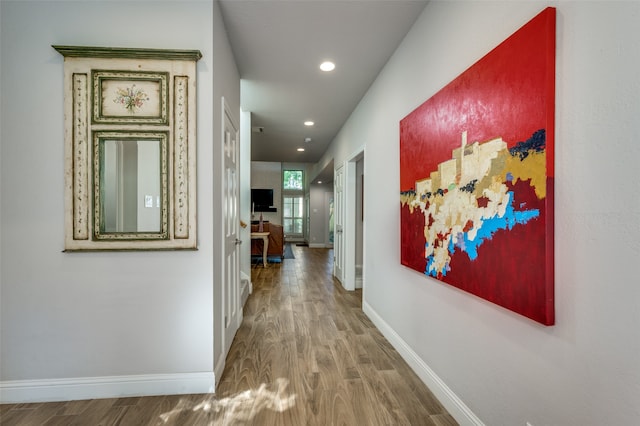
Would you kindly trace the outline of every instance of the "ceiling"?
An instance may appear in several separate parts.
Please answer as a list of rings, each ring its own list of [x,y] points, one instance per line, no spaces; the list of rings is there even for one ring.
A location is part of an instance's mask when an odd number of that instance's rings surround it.
[[[222,14],[241,78],[241,108],[252,113],[252,161],[303,162],[316,163],[322,155],[406,34],[426,4],[427,0],[277,0],[219,0]],[[319,69],[320,62],[331,60],[337,65],[334,71],[324,72]],[[302,123],[311,119],[315,124],[309,128]],[[298,152],[297,148],[304,148],[305,152]]]

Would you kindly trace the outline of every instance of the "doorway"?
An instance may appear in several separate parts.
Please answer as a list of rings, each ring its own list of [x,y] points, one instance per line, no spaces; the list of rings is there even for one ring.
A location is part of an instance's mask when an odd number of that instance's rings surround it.
[[[340,205],[340,209],[336,208],[336,235],[341,237],[341,250],[336,252],[336,261],[340,266],[341,277],[338,276],[344,288],[349,291],[364,287],[365,279],[364,275],[365,253],[364,196],[364,172],[365,168],[364,155],[364,146],[348,157],[343,166],[336,170],[336,181],[341,183],[341,192],[336,188],[336,206]]]

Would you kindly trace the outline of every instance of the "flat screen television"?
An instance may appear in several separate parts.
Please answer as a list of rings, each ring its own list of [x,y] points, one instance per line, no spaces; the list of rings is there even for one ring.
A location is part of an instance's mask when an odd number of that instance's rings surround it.
[[[251,195],[252,209],[253,211],[262,212],[273,211],[273,189],[265,189],[251,188]]]

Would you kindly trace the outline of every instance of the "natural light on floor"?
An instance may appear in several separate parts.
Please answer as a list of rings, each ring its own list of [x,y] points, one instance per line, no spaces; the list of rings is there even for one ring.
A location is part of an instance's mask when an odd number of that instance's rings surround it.
[[[283,412],[294,406],[296,395],[292,394],[287,395],[286,389],[289,384],[289,380],[279,377],[271,387],[276,390],[269,390],[267,384],[263,383],[256,389],[250,389],[227,398],[218,399],[214,397],[206,398],[201,402],[195,403],[187,398],[181,398],[175,408],[159,416],[163,423],[173,423],[180,415],[186,411],[203,413],[203,420],[208,420],[210,425],[230,425],[250,421],[262,411],[266,409],[277,412]]]

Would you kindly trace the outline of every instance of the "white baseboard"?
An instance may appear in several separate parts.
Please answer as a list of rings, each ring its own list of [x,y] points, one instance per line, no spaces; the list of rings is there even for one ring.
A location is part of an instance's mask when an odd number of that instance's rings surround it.
[[[363,288],[363,284],[364,282],[362,277],[356,277],[355,282],[355,287],[356,289],[360,289]]]
[[[223,374],[225,366],[226,366],[226,355],[224,356],[220,356],[216,362],[214,367],[214,371],[215,377],[221,378]]]
[[[302,238],[289,238],[285,236],[285,244],[290,244],[305,243],[306,241]]]
[[[215,377],[213,372],[203,372],[199,373],[167,374],[116,376],[58,379],[30,380],[4,381],[0,382],[0,403],[20,403],[62,401],[124,397],[160,395],[213,393],[215,388]]]
[[[369,304],[363,301],[363,310],[385,337],[395,348],[409,365],[429,388],[442,404],[461,426],[484,426],[484,424],[464,403],[411,348],[377,313]]]
[[[249,293],[250,295],[253,291],[252,283],[251,280],[251,276],[246,274],[245,272],[241,271],[240,274],[241,282],[245,280],[248,282],[249,286]]]
[[[252,294],[253,290],[252,283],[250,279],[248,279],[242,278],[240,288],[241,306],[244,306],[250,294]]]
[[[310,243],[309,246],[309,248],[333,248],[333,244],[317,243]]]
[[[364,284],[363,268],[362,264],[356,264],[355,267],[355,289],[359,289],[363,288]]]

